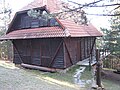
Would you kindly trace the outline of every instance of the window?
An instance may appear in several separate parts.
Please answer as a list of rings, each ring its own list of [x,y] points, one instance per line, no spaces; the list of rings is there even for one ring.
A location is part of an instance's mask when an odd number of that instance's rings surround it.
[[[26,14],[22,14],[20,18],[21,19],[17,21],[16,29],[19,29],[17,28],[21,29],[34,28],[45,27],[49,26],[48,27],[52,26],[50,27],[55,26],[59,26],[59,25],[57,21],[54,17],[50,18],[52,17],[48,18],[44,16],[39,17],[41,18],[35,18],[31,17]],[[18,24],[18,22],[19,22],[19,23]]]
[[[59,25],[55,18],[51,18],[50,21],[50,26],[58,26]]]
[[[32,18],[31,21],[31,28],[34,28],[39,27],[39,19],[36,19]]]
[[[21,28],[30,28],[30,18],[27,16],[23,16],[21,19]]]
[[[43,27],[48,26],[48,20],[42,19],[41,17],[39,26],[41,27],[45,26]]]

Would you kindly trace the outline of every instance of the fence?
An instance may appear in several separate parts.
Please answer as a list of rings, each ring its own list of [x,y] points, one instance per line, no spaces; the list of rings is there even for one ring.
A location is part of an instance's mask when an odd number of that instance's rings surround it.
[[[120,69],[120,55],[111,55],[109,50],[105,49],[99,49],[100,53],[100,58],[103,62],[103,68],[116,69]]]
[[[110,55],[108,55],[103,61],[103,68],[116,69],[120,68],[120,56]]]

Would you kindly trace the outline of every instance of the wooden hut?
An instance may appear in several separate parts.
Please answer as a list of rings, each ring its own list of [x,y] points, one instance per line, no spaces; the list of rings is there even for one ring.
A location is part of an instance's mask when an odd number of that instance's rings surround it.
[[[13,63],[17,64],[21,64],[21,63],[38,66],[59,69],[64,69],[69,67],[77,63],[78,62],[90,57],[92,55],[94,55],[96,37],[102,36],[102,34],[92,25],[91,24],[87,25],[78,25],[72,21],[68,20],[63,20],[55,18],[51,18],[47,20],[43,19],[42,17],[40,18],[34,18],[29,16],[28,13],[29,10],[32,9],[43,12],[45,11],[48,13],[52,12],[52,13],[56,12],[60,9],[57,4],[57,0],[34,0],[33,2],[24,7],[19,11],[16,13],[12,21],[6,34],[6,35],[1,37],[0,40],[11,40],[13,44],[14,56]]]

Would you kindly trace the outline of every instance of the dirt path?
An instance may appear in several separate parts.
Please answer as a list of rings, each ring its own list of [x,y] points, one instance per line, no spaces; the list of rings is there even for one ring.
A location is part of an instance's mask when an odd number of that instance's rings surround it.
[[[11,63],[8,64],[2,61],[0,61],[0,90],[79,90],[79,88],[74,86],[75,85],[70,85],[69,83],[63,82],[58,81],[50,78],[48,77],[43,77],[43,76],[32,73],[31,73],[32,71],[24,69],[20,69],[16,67]]]

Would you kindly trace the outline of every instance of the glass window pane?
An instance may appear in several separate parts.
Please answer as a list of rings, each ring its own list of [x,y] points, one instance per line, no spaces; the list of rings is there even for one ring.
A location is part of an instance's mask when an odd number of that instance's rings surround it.
[[[39,19],[32,19],[31,22],[31,27],[39,27]]]
[[[50,26],[58,26],[59,25],[55,18],[51,18],[50,21]]]
[[[44,26],[48,26],[48,21],[44,19],[40,19],[40,27]]]

